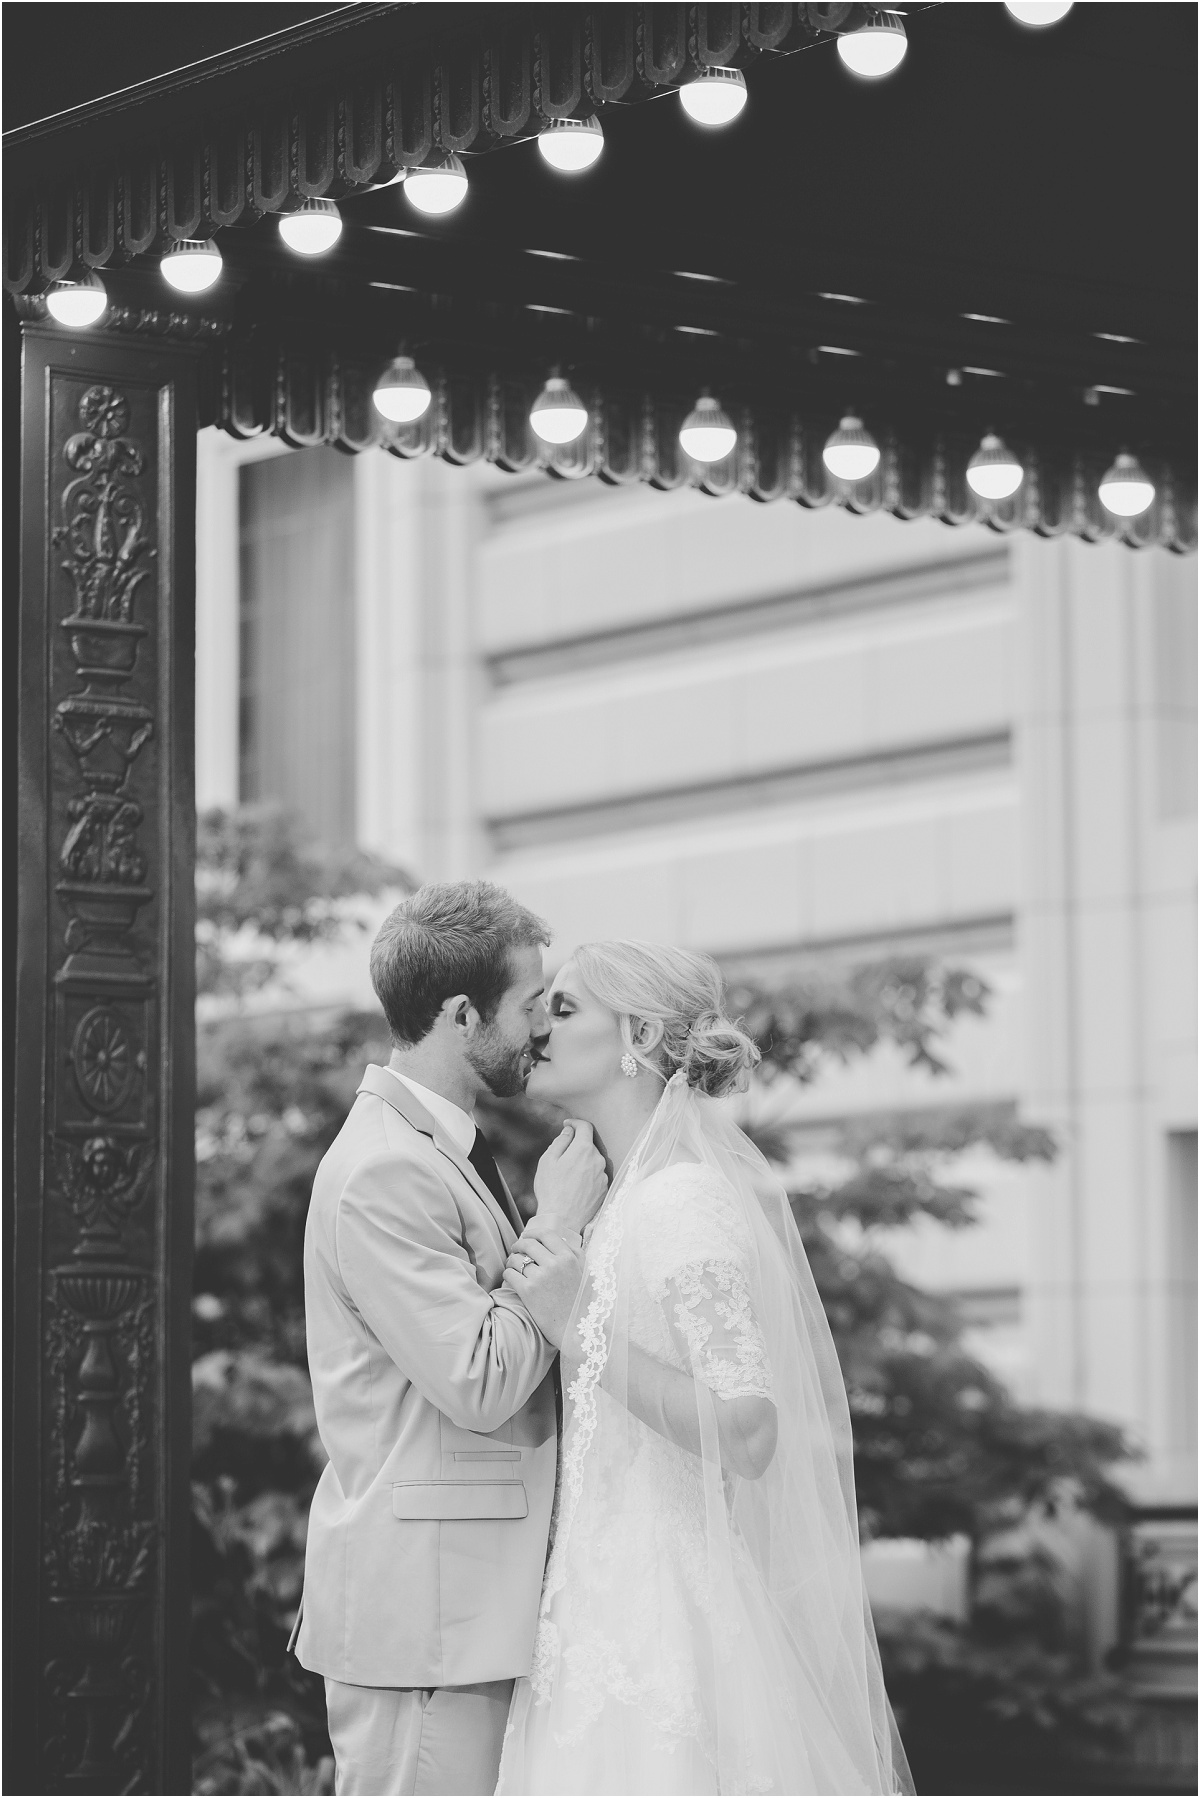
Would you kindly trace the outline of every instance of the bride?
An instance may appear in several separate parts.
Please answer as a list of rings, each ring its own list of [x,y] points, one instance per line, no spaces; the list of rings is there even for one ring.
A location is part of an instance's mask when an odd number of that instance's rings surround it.
[[[650,944],[605,941],[580,948],[552,983],[550,1038],[528,1084],[529,1095],[589,1120],[616,1173],[587,1243],[584,1280],[561,1350],[564,1420],[558,1488],[530,1676],[514,1689],[497,1789],[498,1793],[893,1793],[913,1790],[886,1697],[860,1568],[848,1405],[830,1333],[782,1185],[719,1101],[743,1086],[759,1055],[750,1038],[724,1016],[721,974],[708,957]],[[519,1293],[526,1256],[541,1259],[534,1220],[504,1278]]]

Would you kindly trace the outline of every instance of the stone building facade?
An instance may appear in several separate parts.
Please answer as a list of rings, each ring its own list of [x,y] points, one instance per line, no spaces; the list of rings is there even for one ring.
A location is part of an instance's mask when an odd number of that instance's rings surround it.
[[[808,1153],[823,1154],[833,1125],[853,1112],[980,1099],[1052,1128],[1062,1148],[1052,1167],[975,1166],[985,1219],[976,1231],[908,1233],[895,1250],[914,1277],[962,1297],[980,1350],[1027,1401],[1082,1408],[1124,1423],[1146,1450],[1128,1478],[1131,1495],[1195,1561],[1196,1091],[1195,1074],[1196,562],[1166,554],[868,516],[528,476],[232,440],[202,433],[199,447],[198,802],[274,797],[296,807],[316,834],[377,849],[424,879],[489,875],[554,922],[557,956],[590,935],[640,935],[710,950],[732,969],[783,970],[820,957],[857,961],[896,949],[927,949],[977,967],[993,990],[988,1019],[959,1025],[949,1048],[954,1074],[937,1084],[881,1054],[797,1098]],[[326,987],[364,996],[361,952],[325,969]],[[1099,1637],[1116,1631],[1112,1581],[1103,1582]]]

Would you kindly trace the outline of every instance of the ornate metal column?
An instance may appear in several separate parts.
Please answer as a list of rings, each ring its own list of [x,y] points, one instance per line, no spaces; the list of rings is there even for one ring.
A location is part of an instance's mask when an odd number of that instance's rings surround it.
[[[1124,1532],[1124,1568],[1122,1665],[1140,1712],[1130,1767],[1138,1789],[1183,1793],[1196,1790],[1197,1756],[1197,1526],[1195,1506],[1140,1507],[1133,1511]]]
[[[146,337],[124,340],[26,325],[23,346],[22,548],[20,604],[20,840],[18,912],[12,1561],[8,1594],[16,1655],[9,1739],[28,1764],[7,1769],[11,1789],[32,1792],[188,1792],[189,1283],[192,1225],[195,350]]]

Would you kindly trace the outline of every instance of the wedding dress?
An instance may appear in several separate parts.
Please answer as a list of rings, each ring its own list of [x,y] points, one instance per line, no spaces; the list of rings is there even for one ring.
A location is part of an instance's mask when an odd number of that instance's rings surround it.
[[[530,1677],[516,1682],[497,1793],[893,1793],[913,1790],[884,1690],[859,1559],[848,1406],[833,1343],[782,1185],[718,1102],[697,1094],[675,1076],[606,1200],[587,1245],[584,1283],[563,1347],[564,1433],[552,1532]],[[730,1426],[739,1399],[758,1420],[774,1418],[777,1438],[748,1463]]]

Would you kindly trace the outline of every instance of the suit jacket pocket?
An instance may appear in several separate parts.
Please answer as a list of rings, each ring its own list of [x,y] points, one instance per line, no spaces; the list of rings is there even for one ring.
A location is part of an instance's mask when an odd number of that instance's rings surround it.
[[[394,1517],[406,1520],[459,1520],[489,1518],[520,1519],[528,1516],[528,1503],[524,1483],[518,1479],[487,1482],[473,1479],[394,1483],[392,1487],[392,1509]]]

